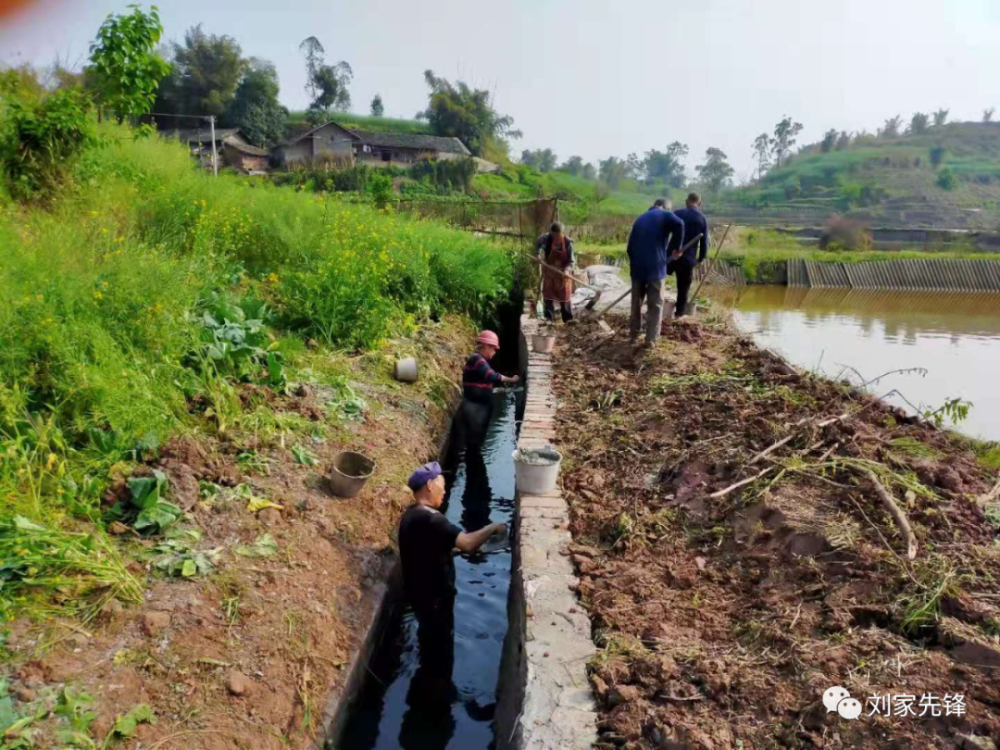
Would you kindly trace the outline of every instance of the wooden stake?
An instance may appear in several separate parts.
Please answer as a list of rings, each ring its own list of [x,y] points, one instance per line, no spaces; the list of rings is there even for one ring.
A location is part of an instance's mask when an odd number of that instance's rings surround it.
[[[878,479],[872,470],[865,470],[865,474],[882,503],[893,518],[903,537],[907,550],[907,559],[912,560],[917,556],[917,543],[905,513],[894,500]]]

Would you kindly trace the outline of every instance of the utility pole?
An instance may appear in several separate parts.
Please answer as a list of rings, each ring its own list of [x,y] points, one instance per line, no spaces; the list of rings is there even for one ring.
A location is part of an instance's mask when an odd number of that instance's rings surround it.
[[[209,116],[211,134],[210,132],[212,147],[212,151],[213,173],[216,178],[218,175],[218,169],[217,154],[215,134],[215,116]]]

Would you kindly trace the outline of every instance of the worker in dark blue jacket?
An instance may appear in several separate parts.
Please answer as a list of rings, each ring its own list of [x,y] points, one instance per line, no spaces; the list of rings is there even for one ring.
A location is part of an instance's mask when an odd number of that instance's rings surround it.
[[[683,246],[684,232],[684,223],[668,209],[665,199],[657,199],[652,207],[636,219],[630,232],[627,249],[632,283],[631,302],[630,341],[636,343],[641,327],[641,311],[644,298],[647,303],[646,336],[646,346],[651,346],[659,338],[662,317],[663,281],[667,274],[668,255],[676,253]]]
[[[674,252],[668,266],[668,274],[676,273],[677,287],[676,318],[683,317],[686,313],[689,294],[695,267],[703,262],[707,257],[709,245],[709,233],[707,220],[701,210],[701,200],[698,193],[692,192],[687,196],[686,207],[673,213],[684,222],[684,235],[691,238],[701,235],[696,258],[696,249],[692,246],[680,254]]]

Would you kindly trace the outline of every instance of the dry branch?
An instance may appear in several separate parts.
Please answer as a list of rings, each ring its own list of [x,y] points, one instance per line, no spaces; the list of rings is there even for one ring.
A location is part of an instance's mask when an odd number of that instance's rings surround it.
[[[715,499],[723,497],[736,489],[751,483],[762,477],[773,470],[778,467],[773,466],[765,469],[754,476],[740,481],[725,488],[709,495],[710,498]]]
[[[907,559],[912,560],[917,556],[917,543],[906,515],[881,483],[873,471],[865,470],[864,474],[872,485],[882,503],[893,518],[903,537],[907,550]]]

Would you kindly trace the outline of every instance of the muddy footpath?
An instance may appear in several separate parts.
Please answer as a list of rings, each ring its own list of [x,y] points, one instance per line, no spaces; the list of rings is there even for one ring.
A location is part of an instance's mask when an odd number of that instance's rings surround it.
[[[1000,594],[997,590],[1000,508],[982,446],[906,414],[855,388],[798,371],[736,332],[728,321],[665,322],[661,342],[650,352],[628,346],[622,319],[610,319],[618,334],[609,337],[591,322],[568,327],[558,346],[555,384],[560,403],[558,444],[567,457],[563,474],[574,542],[567,550],[579,573],[579,595],[592,620],[598,655],[589,667],[598,704],[600,748],[993,748],[1000,737]]]

